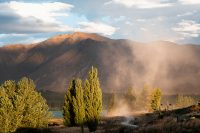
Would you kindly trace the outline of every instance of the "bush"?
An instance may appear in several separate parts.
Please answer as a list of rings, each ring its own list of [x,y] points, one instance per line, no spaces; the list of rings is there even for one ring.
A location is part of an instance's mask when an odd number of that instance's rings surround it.
[[[12,132],[16,131],[17,128],[36,128],[47,127],[48,125],[48,120],[50,116],[48,109],[48,104],[47,106],[46,101],[35,89],[35,85],[33,81],[27,78],[23,78],[17,83],[14,82],[16,81],[5,81],[0,87],[0,132]]]

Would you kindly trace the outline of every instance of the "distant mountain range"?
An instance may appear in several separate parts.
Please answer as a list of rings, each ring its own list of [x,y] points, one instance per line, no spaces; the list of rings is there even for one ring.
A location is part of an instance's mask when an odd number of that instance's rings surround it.
[[[37,85],[38,90],[60,92],[66,91],[69,81],[73,78],[79,77],[85,79],[88,71],[92,65],[99,69],[100,82],[104,92],[123,92],[130,87],[138,89],[144,86],[144,84],[155,87],[159,87],[166,93],[180,93],[195,94],[200,93],[200,46],[191,44],[185,45],[181,45],[170,42],[163,41],[153,42],[146,44],[134,42],[129,40],[121,39],[116,40],[107,38],[96,34],[92,34],[77,32],[76,33],[70,34],[58,35],[40,43],[27,45],[7,45],[0,48],[0,81],[1,83],[9,79],[17,80],[23,76],[27,76],[33,79]]]

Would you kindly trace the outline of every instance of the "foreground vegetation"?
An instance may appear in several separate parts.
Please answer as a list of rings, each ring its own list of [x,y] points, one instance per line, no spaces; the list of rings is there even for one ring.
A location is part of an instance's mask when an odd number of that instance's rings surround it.
[[[70,83],[69,87],[65,96],[65,99],[63,109],[64,124],[67,126],[81,126],[82,128],[82,132],[84,132],[83,127],[85,123],[88,127],[90,132],[96,131],[99,122],[101,111],[102,113],[102,94],[99,82],[98,76],[98,72],[96,68],[92,67],[88,74],[88,79],[86,79],[84,85],[84,90],[82,87],[82,81],[79,79],[73,79]]]
[[[199,132],[198,126],[200,126],[200,107],[197,103],[197,100],[189,96],[177,95],[174,103],[169,103],[162,100],[162,90],[158,88],[151,88],[145,85],[143,89],[139,92],[132,88],[129,88],[127,92],[117,95],[114,93],[109,96],[107,106],[107,108],[104,104],[104,108],[108,110],[108,115],[113,116],[113,110],[117,111],[120,117],[102,117],[101,112],[102,114],[103,104],[102,93],[99,81],[97,68],[92,67],[88,74],[87,78],[83,84],[81,79],[72,79],[69,85],[63,100],[63,119],[50,119],[49,107],[48,106],[45,99],[36,91],[34,82],[30,79],[24,78],[17,82],[13,81],[5,81],[0,87],[0,132],[4,133],[11,132],[96,132],[107,132],[105,133],[114,132],[154,132],[152,133],[160,132],[183,132],[189,129],[189,132]],[[136,115],[134,111],[145,111],[151,112],[140,115]],[[125,114],[118,109],[122,109],[127,113]],[[77,129],[77,127],[81,127],[81,130]],[[192,107],[186,108],[188,106]]]
[[[132,114],[134,115],[128,117],[122,116],[107,117],[103,117],[101,118],[96,132],[99,133],[196,133],[200,132],[200,107],[199,105],[195,105],[186,108],[170,110],[166,111],[162,111],[162,113],[154,112],[155,113],[136,114]],[[34,132],[47,133],[45,132],[52,133],[79,133],[81,129],[77,126],[71,127],[65,127],[63,124],[63,120],[61,119],[53,119],[50,123],[55,126],[50,126],[49,128],[43,129],[26,129],[27,132],[36,131]],[[126,118],[131,118],[129,122],[129,125],[125,125],[122,123],[128,119]],[[89,133],[90,132],[85,125],[84,128],[85,133]],[[131,126],[131,125],[135,125],[136,126]]]
[[[31,80],[27,78],[22,78],[19,82],[11,81],[5,81],[0,87],[0,132],[6,133],[9,132],[15,132],[18,128],[22,128],[26,127],[31,128],[44,128],[48,126],[48,120],[50,117],[48,106],[46,103],[45,99],[35,90],[35,85],[32,80]]]

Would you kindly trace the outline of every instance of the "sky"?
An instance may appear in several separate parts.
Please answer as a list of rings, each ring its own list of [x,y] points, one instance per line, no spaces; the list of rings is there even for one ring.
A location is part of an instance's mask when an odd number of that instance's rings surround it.
[[[144,42],[148,42],[160,40],[170,41],[180,43],[196,44],[200,44],[200,16],[199,18],[200,10],[200,0],[19,0],[15,1],[5,0],[0,0],[0,46],[7,44],[25,44],[36,43],[44,40],[56,35],[77,32],[97,33],[104,36],[115,39],[130,39],[134,41]]]

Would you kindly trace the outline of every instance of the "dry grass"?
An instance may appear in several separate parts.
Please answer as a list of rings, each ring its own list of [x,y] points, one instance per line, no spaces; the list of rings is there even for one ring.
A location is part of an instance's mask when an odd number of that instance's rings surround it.
[[[63,121],[63,119],[59,118],[52,118],[50,119],[49,120],[49,126],[62,126],[60,127],[64,126]]]
[[[102,118],[99,124],[98,129],[95,133],[200,133],[200,118],[199,120],[200,112],[200,106],[192,106],[187,108],[170,111],[164,112],[162,117],[160,117],[159,113],[152,113],[134,116],[137,118],[132,121],[130,121],[130,124],[138,125],[138,128],[132,128],[132,127],[121,124],[125,119],[125,117],[106,117]],[[49,128],[45,129],[29,129],[23,130],[23,132],[20,129],[20,133],[25,133],[31,132],[40,133],[80,133],[82,128],[78,127],[65,127],[63,124],[63,119],[50,119],[49,122]],[[89,133],[89,131],[87,127],[85,125],[84,129],[84,133]]]

